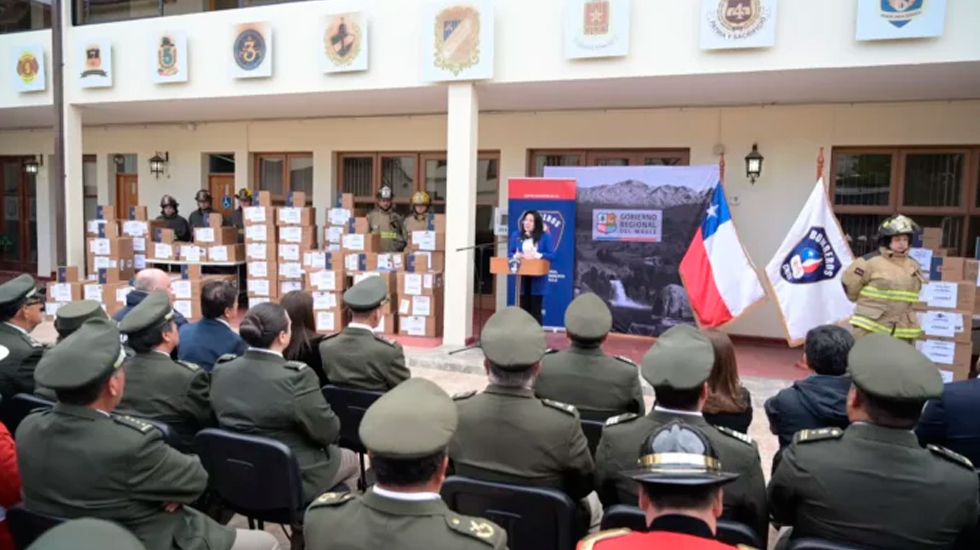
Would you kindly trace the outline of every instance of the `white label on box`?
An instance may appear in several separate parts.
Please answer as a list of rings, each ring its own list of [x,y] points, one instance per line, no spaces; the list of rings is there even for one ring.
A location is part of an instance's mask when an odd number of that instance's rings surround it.
[[[72,295],[70,283],[57,283],[50,286],[51,296],[55,301],[62,302],[68,302],[72,301]]]
[[[90,300],[102,303],[103,299],[103,289],[102,285],[96,284],[88,284],[84,286],[84,300]]]
[[[175,300],[174,302],[173,309],[178,312],[186,318],[190,319],[193,318],[192,311],[192,302],[188,300]]]
[[[133,239],[133,248],[134,252],[146,252],[146,241],[145,237],[137,237]]]
[[[392,257],[392,263],[394,270],[402,270],[404,267],[404,263],[403,258],[405,257],[401,254],[394,254]]]
[[[423,277],[423,284],[424,288],[429,289],[433,289],[434,280],[434,276],[431,274],[425,274]]]
[[[171,259],[173,252],[173,248],[171,244],[161,243],[154,243],[154,257],[164,259]]]
[[[209,248],[208,256],[211,261],[220,262],[228,262],[228,247],[225,245],[221,246],[213,246]]]
[[[195,246],[185,246],[182,251],[185,260],[191,262],[199,262],[202,254],[202,248]]]
[[[148,222],[144,221],[128,220],[123,223],[123,233],[133,237],[141,237],[146,235],[148,231]]]
[[[318,271],[310,274],[309,278],[311,286],[319,290],[328,291],[334,291],[339,290],[337,282],[337,276],[336,272],[330,271]]]
[[[342,250],[342,248],[340,244],[335,243],[331,243],[326,246],[325,249],[328,252],[338,252]]]
[[[394,270],[394,264],[392,260],[392,254],[379,254],[377,257],[378,270],[383,271],[389,271]]]
[[[105,220],[90,220],[88,223],[88,233],[97,235],[101,226],[105,225],[108,222]]]
[[[282,296],[286,294],[293,291],[302,291],[302,282],[298,281],[283,281],[280,288]]]
[[[264,278],[268,277],[268,264],[265,262],[250,262],[247,269],[249,277]]]
[[[427,296],[413,296],[412,299],[413,306],[412,311],[412,315],[417,316],[428,316],[432,315],[431,306],[431,298]]]
[[[333,208],[328,210],[328,223],[331,225],[345,225],[351,217],[351,212],[349,209],[339,208]]]
[[[308,267],[323,268],[326,262],[326,254],[320,251],[304,252],[304,265]]]
[[[270,296],[270,281],[267,279],[248,279],[247,284],[248,291],[253,294],[260,296]]]
[[[290,261],[300,261],[300,249],[298,244],[279,244],[279,258]]]
[[[251,308],[263,303],[271,302],[269,298],[257,297],[253,297],[248,299],[249,307]]]
[[[279,222],[286,224],[300,224],[302,220],[302,212],[301,208],[293,207],[284,207],[279,209]]]
[[[146,258],[145,254],[136,254],[134,256],[133,265],[136,270],[143,270],[146,266]]]
[[[340,227],[328,227],[325,232],[326,241],[329,243],[333,243],[337,244],[341,243],[342,237],[344,233],[344,229]]]
[[[422,275],[418,274],[404,274],[404,282],[405,294],[410,295],[420,295],[422,292]]]
[[[950,365],[954,364],[955,356],[955,343],[950,341],[930,340],[918,340],[916,344],[917,349],[935,363],[940,364]]]
[[[400,316],[405,316],[409,315],[411,307],[411,301],[408,299],[401,299],[399,305],[399,312],[398,310]]]
[[[188,300],[192,299],[192,284],[190,280],[176,280],[171,282],[171,288],[175,299],[181,299]]]
[[[96,270],[101,269],[106,269],[110,268],[112,263],[108,257],[100,256],[93,258],[93,265]]]
[[[908,253],[909,257],[916,260],[919,264],[924,274],[928,276],[931,268],[933,253],[932,249],[922,248],[909,248]]]
[[[267,258],[267,245],[264,243],[250,243],[246,245],[247,259],[266,260]]]
[[[111,252],[111,245],[109,239],[103,238],[97,238],[90,241],[90,252],[96,255],[109,255]]]
[[[360,255],[358,254],[349,254],[345,256],[345,270],[353,272],[359,270],[360,266],[360,261],[359,263]]]
[[[65,304],[56,302],[47,302],[45,305],[44,312],[48,315],[52,316],[57,317],[57,311]]]
[[[361,272],[363,273],[358,273],[354,275],[353,280],[353,284],[355,285],[360,282],[368,278],[373,277],[377,277],[381,275],[377,272]]]
[[[215,233],[213,228],[207,227],[209,228],[195,228],[195,236],[198,241],[208,243],[215,243]]]
[[[266,242],[268,241],[268,233],[266,225],[253,225],[251,226],[246,226],[245,231],[246,239],[253,241]]]
[[[956,322],[955,318],[959,317],[959,323],[962,332],[962,316],[959,314],[953,314],[937,311],[929,311],[919,313],[919,319],[920,325],[923,331],[927,336],[940,337],[954,337],[956,332],[955,327]]]
[[[331,311],[318,311],[316,314],[316,330],[319,332],[332,332],[336,330],[335,317],[335,312]]]
[[[436,232],[432,231],[413,231],[412,236],[413,243],[421,250],[426,251],[434,251],[436,248]]]
[[[297,279],[301,279],[303,275],[303,270],[302,265],[298,262],[288,262],[280,264],[280,276],[284,278]]]
[[[927,302],[928,307],[956,309],[957,303],[957,297],[958,285],[954,282],[931,282],[923,286],[920,292],[920,299]]]
[[[941,376],[944,383],[949,383],[953,382],[954,378],[954,374],[952,371],[942,370],[940,369]]]
[[[260,206],[251,206],[243,209],[243,212],[245,221],[260,223],[266,221],[265,208]]]
[[[412,336],[425,336],[426,321],[425,317],[409,316],[411,317],[402,317],[400,320],[402,331]]]
[[[303,238],[303,227],[291,226],[293,227],[281,227],[279,233],[281,242],[301,243]]]
[[[353,250],[364,251],[365,242],[364,244],[365,236],[361,234],[348,234],[342,236],[342,248],[349,250]]]
[[[119,289],[117,289],[116,294],[116,303],[126,303],[126,298],[130,292],[131,292],[135,289],[132,287],[126,287]]]
[[[313,309],[318,310],[328,310],[337,308],[337,294],[332,292],[312,292],[313,300]]]

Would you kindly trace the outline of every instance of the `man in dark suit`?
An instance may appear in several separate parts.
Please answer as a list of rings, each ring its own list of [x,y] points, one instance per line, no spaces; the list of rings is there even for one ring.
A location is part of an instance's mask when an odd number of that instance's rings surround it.
[[[980,379],[973,379],[945,384],[942,397],[928,402],[915,430],[921,445],[931,444],[945,447],[968,458],[975,467],[980,467]]]
[[[181,345],[177,354],[180,360],[196,364],[208,372],[212,370],[219,357],[226,354],[238,356],[243,355],[248,346],[231,327],[229,320],[236,318],[238,309],[237,289],[228,281],[213,281],[204,284],[201,293],[201,309],[204,318],[198,322],[186,324],[179,329]]]

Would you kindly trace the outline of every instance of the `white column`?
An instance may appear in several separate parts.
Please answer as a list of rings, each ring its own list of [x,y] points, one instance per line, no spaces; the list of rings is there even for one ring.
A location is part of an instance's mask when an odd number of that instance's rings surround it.
[[[326,210],[333,206],[335,198],[335,172],[333,162],[334,150],[313,150],[313,195],[312,200],[317,216],[317,226],[323,228],[326,224]],[[322,231],[318,240],[322,242]]]
[[[51,222],[58,219],[57,207],[55,203],[56,196],[53,192],[52,176],[54,156],[43,155],[44,164],[39,170],[36,176],[36,201],[37,255],[37,274],[45,277],[50,276],[57,266],[57,243],[56,224]]]
[[[64,204],[66,265],[85,267],[85,236],[82,135],[82,115],[80,107],[66,103],[64,115],[65,194]]]
[[[234,150],[235,162],[235,192],[242,188],[250,188],[252,159],[247,148],[242,148]]]
[[[96,156],[96,168],[97,202],[98,205],[107,205],[114,204],[115,182],[115,163],[111,161],[110,155],[100,151]]]
[[[455,252],[460,248],[474,246],[475,236],[477,183],[476,178],[478,143],[478,100],[475,87],[472,83],[456,83],[448,85],[447,163],[447,188],[446,211],[447,217],[445,278],[444,331],[444,345],[463,346],[472,333],[473,323],[474,250]]]

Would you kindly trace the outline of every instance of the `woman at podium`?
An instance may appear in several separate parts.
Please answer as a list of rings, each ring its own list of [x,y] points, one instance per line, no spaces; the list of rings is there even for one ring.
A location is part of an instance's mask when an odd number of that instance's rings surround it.
[[[518,230],[512,233],[510,237],[508,257],[516,259],[540,259],[552,261],[554,257],[554,251],[550,236],[545,230],[543,220],[538,211],[530,210],[522,215]],[[521,283],[519,302],[520,307],[529,313],[541,324],[543,296],[547,293],[548,285],[548,276],[538,276],[536,277],[524,277]]]

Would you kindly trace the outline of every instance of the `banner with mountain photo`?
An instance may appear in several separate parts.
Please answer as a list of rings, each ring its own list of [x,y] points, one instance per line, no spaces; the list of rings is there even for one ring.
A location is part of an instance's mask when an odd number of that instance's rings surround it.
[[[676,324],[695,324],[695,319],[679,273],[679,266],[701,221],[714,187],[720,179],[717,165],[686,167],[664,166],[608,167],[546,167],[544,176],[550,178],[575,178],[577,184],[574,293],[594,292],[608,304],[613,314],[613,332],[655,337]]]

